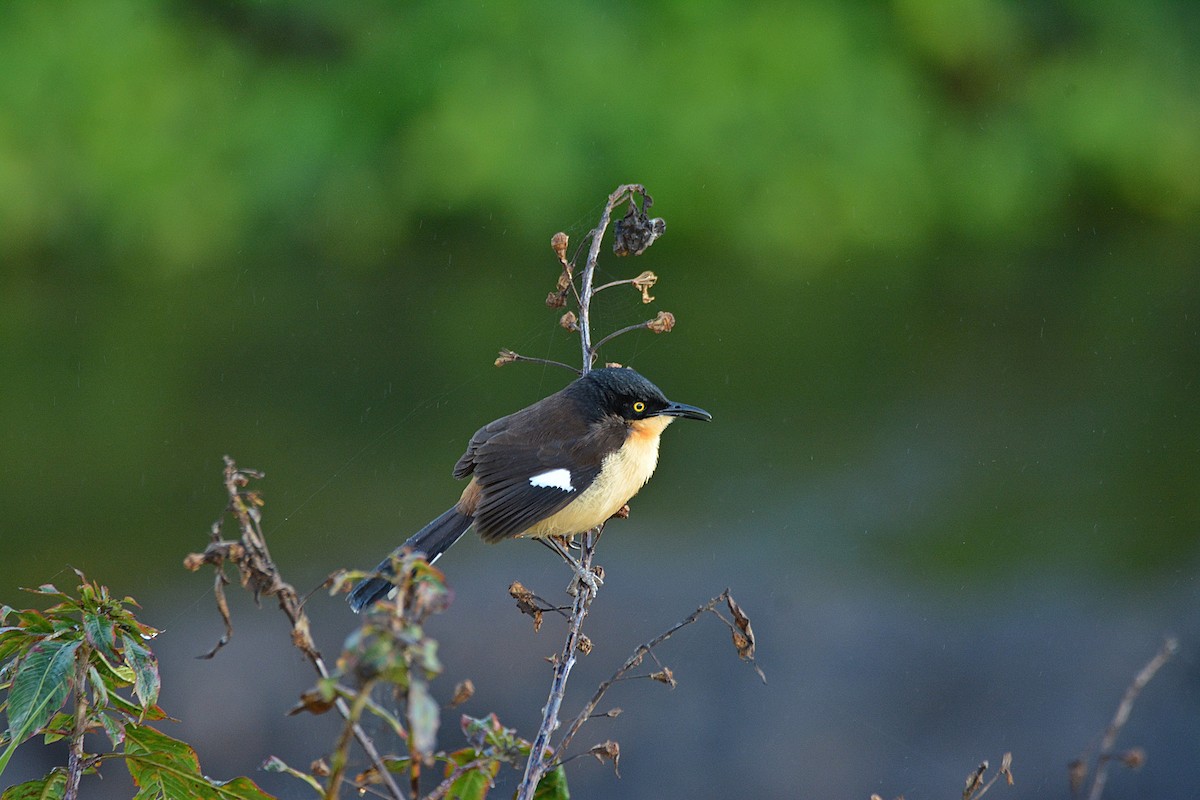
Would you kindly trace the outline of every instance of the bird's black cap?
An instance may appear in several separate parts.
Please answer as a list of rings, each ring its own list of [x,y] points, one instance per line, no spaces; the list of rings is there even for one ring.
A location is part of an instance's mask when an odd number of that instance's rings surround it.
[[[658,387],[635,370],[623,367],[607,367],[592,370],[569,386],[566,391],[602,413],[616,413],[625,416],[674,416],[709,421],[713,418],[708,412],[694,406],[670,401]],[[643,405],[637,410],[638,403]]]

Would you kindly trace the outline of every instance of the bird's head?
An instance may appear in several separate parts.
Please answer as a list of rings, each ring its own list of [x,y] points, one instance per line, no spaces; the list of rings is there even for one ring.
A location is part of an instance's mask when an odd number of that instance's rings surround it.
[[[620,367],[607,367],[593,370],[573,383],[569,390],[602,415],[615,415],[630,421],[642,420],[654,417],[665,417],[664,424],[672,418],[680,417],[708,421],[712,419],[712,415],[696,406],[669,401],[659,388],[633,369]]]

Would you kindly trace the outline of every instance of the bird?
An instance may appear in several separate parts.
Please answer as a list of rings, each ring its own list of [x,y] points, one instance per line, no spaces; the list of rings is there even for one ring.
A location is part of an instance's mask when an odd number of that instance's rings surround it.
[[[487,423],[476,432],[452,470],[456,480],[471,478],[457,502],[410,537],[397,551],[421,552],[429,563],[435,562],[473,525],[480,538],[490,543],[517,537],[541,538],[571,562],[569,555],[548,537],[568,538],[597,527],[622,509],[649,479],[657,466],[660,435],[675,418],[710,421],[713,416],[701,408],[668,400],[661,389],[630,367],[606,367],[590,370],[559,391],[519,411]],[[391,555],[377,566],[375,575],[360,581],[347,598],[353,610],[359,613],[393,592]]]

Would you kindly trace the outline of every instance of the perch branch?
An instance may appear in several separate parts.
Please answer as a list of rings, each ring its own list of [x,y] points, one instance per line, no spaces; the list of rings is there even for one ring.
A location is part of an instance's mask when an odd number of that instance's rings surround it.
[[[532,745],[523,778],[518,790],[517,800],[531,800],[542,777],[548,770],[553,759],[549,745],[552,734],[559,726],[558,714],[565,694],[566,685],[582,640],[582,626],[597,591],[597,583],[579,580],[563,648],[554,666],[551,688],[538,731]],[[596,356],[591,341],[590,302],[594,294],[593,280],[601,246],[615,207],[626,201],[633,203],[635,194],[646,198],[645,188],[638,184],[627,184],[619,187],[610,195],[596,227],[590,233],[590,243],[578,293],[579,315],[577,322],[581,343],[582,365],[581,374],[586,375],[591,369]],[[583,534],[580,561],[581,572],[585,574],[592,570],[596,544],[603,529],[603,525]]]

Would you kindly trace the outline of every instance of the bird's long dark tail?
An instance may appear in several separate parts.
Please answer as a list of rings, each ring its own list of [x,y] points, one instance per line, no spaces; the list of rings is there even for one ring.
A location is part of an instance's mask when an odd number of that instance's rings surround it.
[[[430,563],[434,562],[460,538],[471,525],[474,517],[461,513],[456,505],[432,521],[408,539],[402,546],[423,554]],[[349,595],[348,600],[353,611],[357,613],[386,597],[393,588],[393,584],[381,576],[362,580]],[[392,562],[390,556],[377,566],[376,571],[388,575],[392,574]]]

